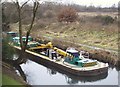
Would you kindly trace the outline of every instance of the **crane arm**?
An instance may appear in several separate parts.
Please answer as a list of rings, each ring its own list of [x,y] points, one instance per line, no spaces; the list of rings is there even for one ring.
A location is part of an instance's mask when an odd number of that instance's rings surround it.
[[[52,49],[58,53],[59,54],[65,57],[69,57],[72,58],[74,57],[70,54],[56,47],[53,47],[52,42],[48,42],[47,44],[40,44],[39,46],[35,47],[28,48],[31,50],[40,49],[48,48]]]
[[[72,58],[74,57],[70,54],[56,47],[54,47],[53,50],[57,52],[59,54],[65,56],[63,57],[68,57]]]
[[[41,49],[48,48],[53,48],[53,46],[51,42],[46,43],[48,44],[40,44],[36,47],[34,47],[28,48],[31,50]]]

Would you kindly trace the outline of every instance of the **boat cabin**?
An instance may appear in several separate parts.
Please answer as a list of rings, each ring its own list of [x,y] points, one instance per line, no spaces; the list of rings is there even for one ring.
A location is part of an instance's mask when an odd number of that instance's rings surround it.
[[[73,56],[73,58],[72,59],[67,57],[66,56],[65,62],[69,62],[68,63],[76,65],[82,67],[86,67],[93,66],[97,64],[97,61],[95,60],[93,60],[86,58],[82,55],[83,53],[84,52],[80,52],[74,49],[74,48],[70,48],[65,51]]]
[[[77,50],[72,50],[74,49],[70,50],[65,51],[75,57],[79,57],[80,54],[79,53]]]
[[[16,32],[7,32],[7,36],[10,37],[17,37],[18,35],[18,33]]]

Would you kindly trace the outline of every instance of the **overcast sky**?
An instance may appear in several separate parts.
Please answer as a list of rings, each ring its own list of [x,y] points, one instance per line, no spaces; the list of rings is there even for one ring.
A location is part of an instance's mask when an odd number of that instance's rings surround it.
[[[46,1],[59,2],[68,3],[72,4],[73,3],[81,5],[85,5],[89,6],[92,5],[97,6],[108,7],[113,5],[114,3],[117,7],[118,5],[118,3],[120,0],[40,0],[42,1]]]
[[[41,0],[39,1],[43,1],[56,2],[68,3],[72,4],[75,3],[76,4],[90,6],[91,5],[104,7],[108,7],[113,5],[114,3],[117,7],[118,5],[118,3],[120,0]],[[20,0],[18,1],[22,1],[22,2],[26,0]]]
[[[108,6],[112,6],[114,4],[118,5],[118,3],[120,0],[74,0],[74,2],[82,5],[91,5],[100,6],[100,5],[104,7]]]

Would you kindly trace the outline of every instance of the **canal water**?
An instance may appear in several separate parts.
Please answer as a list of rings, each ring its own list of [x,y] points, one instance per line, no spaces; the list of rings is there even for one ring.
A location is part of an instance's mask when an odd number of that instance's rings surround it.
[[[108,74],[100,76],[92,77],[81,77],[75,76],[65,73],[61,72],[63,71],[60,72],[60,71],[53,68],[52,68],[45,66],[42,65],[37,63],[30,60],[29,59],[26,63],[21,65],[21,66],[23,70],[26,75],[27,79],[27,82],[32,85],[118,85],[118,72],[115,68],[111,69],[113,68],[109,68]]]

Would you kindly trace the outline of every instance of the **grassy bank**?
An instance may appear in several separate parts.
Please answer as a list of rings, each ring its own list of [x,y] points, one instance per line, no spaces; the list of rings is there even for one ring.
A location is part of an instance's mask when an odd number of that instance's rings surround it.
[[[118,51],[118,29],[117,18],[115,22],[107,24],[105,24],[103,23],[108,21],[106,20],[101,19],[107,16],[108,18],[109,16],[113,17],[113,18],[117,16],[117,13],[111,12],[113,13],[106,12],[108,13],[90,12],[80,12],[79,15],[79,19],[78,17],[77,22],[69,23],[62,22],[58,22],[56,18],[42,18],[38,20],[35,22],[32,30],[31,35],[32,36],[36,38],[41,38],[41,36],[44,37],[49,37],[51,39],[62,39],[66,41],[71,41],[69,42],[84,44],[92,46],[101,47],[99,48],[109,49],[113,50]],[[11,24],[11,30],[19,32],[18,31],[18,23],[14,23],[16,24]],[[25,30],[28,28],[29,24],[28,25],[24,25],[23,23],[23,31],[25,34]]]
[[[18,86],[23,87],[27,87],[27,86],[26,82],[21,78],[23,77],[18,76],[16,72],[15,73],[15,69],[13,69],[13,67],[8,64],[4,62],[2,64],[2,83],[3,87],[12,86],[16,86],[20,87]]]
[[[75,23],[69,24],[65,24],[53,23],[48,26],[46,24],[46,27],[44,28],[33,29],[32,34],[31,32],[31,36],[35,37],[36,38],[41,38],[41,36],[44,37],[49,37],[51,39],[58,39],[60,38],[64,40],[73,42],[77,43],[84,44],[92,46],[100,47],[101,48],[113,50],[118,51],[118,28],[116,24],[112,25],[109,25],[103,26],[99,24],[98,24],[94,26],[93,25],[92,23],[82,24],[84,25]],[[92,25],[91,27],[87,25]],[[16,29],[15,26],[14,28]]]
[[[2,85],[24,85],[18,81],[15,80],[11,77],[7,75],[3,74],[2,77]],[[20,87],[24,87],[26,86],[22,86]]]
[[[103,26],[99,24],[97,24],[93,26],[93,24],[91,23],[83,24],[83,25],[81,24],[73,23],[65,25],[64,24],[54,23],[56,24],[52,24],[43,29],[39,29],[39,27],[37,30],[33,30],[32,35],[32,36],[40,38],[41,36],[48,37],[52,39],[58,39],[60,38],[64,40],[73,42],[77,43],[84,44],[92,46],[94,46],[107,49],[116,50],[117,52],[118,48],[118,34],[117,29],[118,31],[117,25],[109,25]]]

